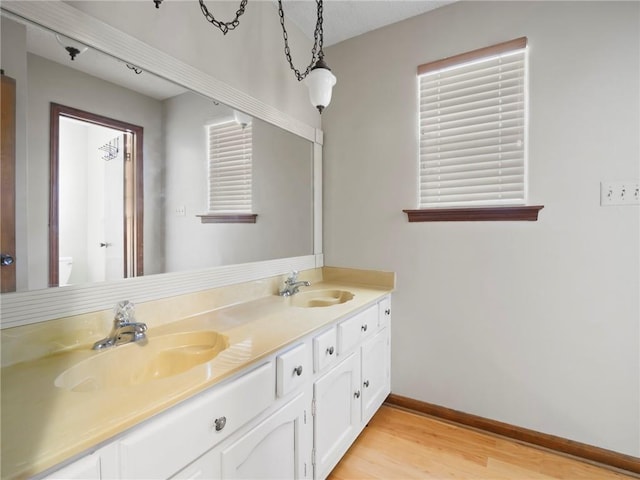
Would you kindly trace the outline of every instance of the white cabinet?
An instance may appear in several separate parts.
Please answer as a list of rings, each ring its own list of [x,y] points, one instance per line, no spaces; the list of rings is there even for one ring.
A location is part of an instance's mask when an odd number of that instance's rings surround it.
[[[206,480],[221,479],[220,467],[220,453],[218,448],[214,448],[209,451],[172,477],[170,478],[173,480]]]
[[[302,343],[284,352],[277,355],[276,360],[277,377],[276,388],[278,397],[283,397],[308,383],[311,377],[311,352],[306,343]]]
[[[117,444],[110,444],[64,467],[45,477],[46,480],[107,480],[119,478],[118,467]]]
[[[379,320],[379,325],[382,329],[382,327],[389,326],[391,317],[391,300],[389,295],[381,300],[378,304],[379,312],[378,316]]]
[[[366,424],[375,413],[386,398],[390,392],[389,336],[388,333],[388,328],[384,328],[372,338],[363,344],[361,348],[362,374],[362,421]]]
[[[169,478],[193,460],[226,438],[239,428],[270,406],[275,399],[275,375],[273,362],[268,362],[243,375],[231,382],[204,393],[152,419],[139,427],[120,441],[120,473],[123,479],[164,479]]]
[[[316,373],[321,371],[333,364],[337,357],[337,331],[335,326],[325,332],[314,337],[313,342],[314,370]]]
[[[325,478],[342,456],[347,447],[356,437],[360,431],[361,416],[360,405],[360,353],[356,351],[348,356],[335,367],[315,382],[314,387],[314,440],[315,478]]]
[[[306,413],[310,404],[304,392],[300,392],[295,398],[221,451],[222,479],[272,479],[276,480],[289,479],[304,479],[311,473],[310,450],[308,430],[311,426],[311,416]]]
[[[242,430],[239,435],[212,449],[171,478],[177,480],[214,479],[298,479],[302,480],[311,476],[311,436],[310,393],[301,390],[287,403],[264,419],[258,420],[256,424]]]
[[[339,359],[345,358],[314,383],[314,432],[315,466],[314,475],[316,479],[325,479],[390,393],[390,342],[389,338],[390,310],[390,302],[387,296],[384,300],[353,317],[343,321],[337,325]]]
[[[365,339],[373,334],[378,327],[379,323],[379,309],[376,304],[350,318],[339,323],[337,328],[338,330],[338,354],[343,355],[359,344]]]
[[[97,453],[93,453],[55,472],[51,475],[44,478],[48,480],[102,480],[101,469],[101,458]]]

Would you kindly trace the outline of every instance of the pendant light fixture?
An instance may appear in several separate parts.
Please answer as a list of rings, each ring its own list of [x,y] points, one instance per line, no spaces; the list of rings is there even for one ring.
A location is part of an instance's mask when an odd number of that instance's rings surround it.
[[[323,45],[323,0],[316,0],[317,10],[317,19],[314,34],[314,41],[311,60],[304,73],[297,69],[293,63],[289,46],[282,0],[278,0],[278,11],[283,34],[285,56],[298,81],[306,80],[306,84],[309,89],[309,95],[312,105],[317,108],[320,113],[329,105],[332,95],[332,89],[336,82],[336,78],[324,60]],[[239,24],[239,17],[244,14],[248,0],[242,0],[233,20],[226,22],[217,20],[209,11],[203,0],[199,0],[201,10],[206,19],[214,26],[219,29],[226,35],[230,30],[234,30]],[[159,8],[163,0],[153,0],[155,7]]]

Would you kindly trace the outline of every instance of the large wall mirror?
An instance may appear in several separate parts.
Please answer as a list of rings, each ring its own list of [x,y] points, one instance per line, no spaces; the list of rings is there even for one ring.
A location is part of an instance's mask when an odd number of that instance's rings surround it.
[[[317,266],[318,243],[318,182],[318,131],[286,122],[245,114],[253,109],[251,99],[241,108],[227,105],[201,89],[171,81],[173,71],[155,66],[162,77],[138,66],[135,47],[118,58],[76,41],[65,29],[44,28],[22,12],[2,11],[2,45],[11,45],[11,56],[3,61],[3,70],[22,84],[17,96],[16,149],[16,294],[3,294],[3,304],[24,292],[31,292],[30,299],[38,299],[39,292],[68,289],[77,291],[106,282],[111,286],[124,279],[178,272],[188,279],[188,272],[264,262],[304,258],[302,265]],[[217,125],[229,125],[243,134],[250,161],[250,215],[210,215],[211,169],[211,133]],[[235,176],[220,188],[235,188]],[[232,176],[237,174],[233,156],[229,168]],[[235,148],[236,136],[228,144]],[[55,8],[72,8],[58,3]],[[297,269],[299,261],[290,262]]]

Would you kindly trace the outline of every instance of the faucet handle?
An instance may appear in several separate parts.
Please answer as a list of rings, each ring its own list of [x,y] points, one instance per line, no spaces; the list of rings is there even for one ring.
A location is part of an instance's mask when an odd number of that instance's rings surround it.
[[[285,282],[285,283],[290,284],[297,282],[297,279],[299,272],[294,270],[295,271],[292,271],[290,275]]]
[[[115,317],[114,322],[121,324],[130,323],[134,321],[135,306],[131,301],[125,300],[117,304],[114,309]]]

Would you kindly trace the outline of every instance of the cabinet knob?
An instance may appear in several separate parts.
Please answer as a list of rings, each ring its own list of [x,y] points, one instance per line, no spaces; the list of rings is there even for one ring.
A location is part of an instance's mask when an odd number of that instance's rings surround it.
[[[357,399],[360,398],[361,393],[360,390],[358,390],[354,393],[354,397]]]
[[[365,324],[361,326],[361,330],[364,332],[366,332],[368,327],[367,324]]]
[[[370,384],[369,380],[365,380],[363,383],[364,387],[367,388],[368,388]]]
[[[223,416],[214,420],[215,428],[216,431],[220,431],[223,430],[226,424],[226,417]]]
[[[302,374],[303,369],[302,365],[299,366],[293,369],[293,373],[297,375],[297,376],[301,376]]]
[[[333,355],[334,351],[334,347],[332,346],[331,346],[326,349],[326,353],[329,355]]]
[[[3,266],[9,266],[13,264],[14,263],[14,259],[11,255],[7,254],[2,254],[0,257],[0,265]]]
[[[391,310],[390,309],[386,309],[385,312],[386,315],[390,315]]]

